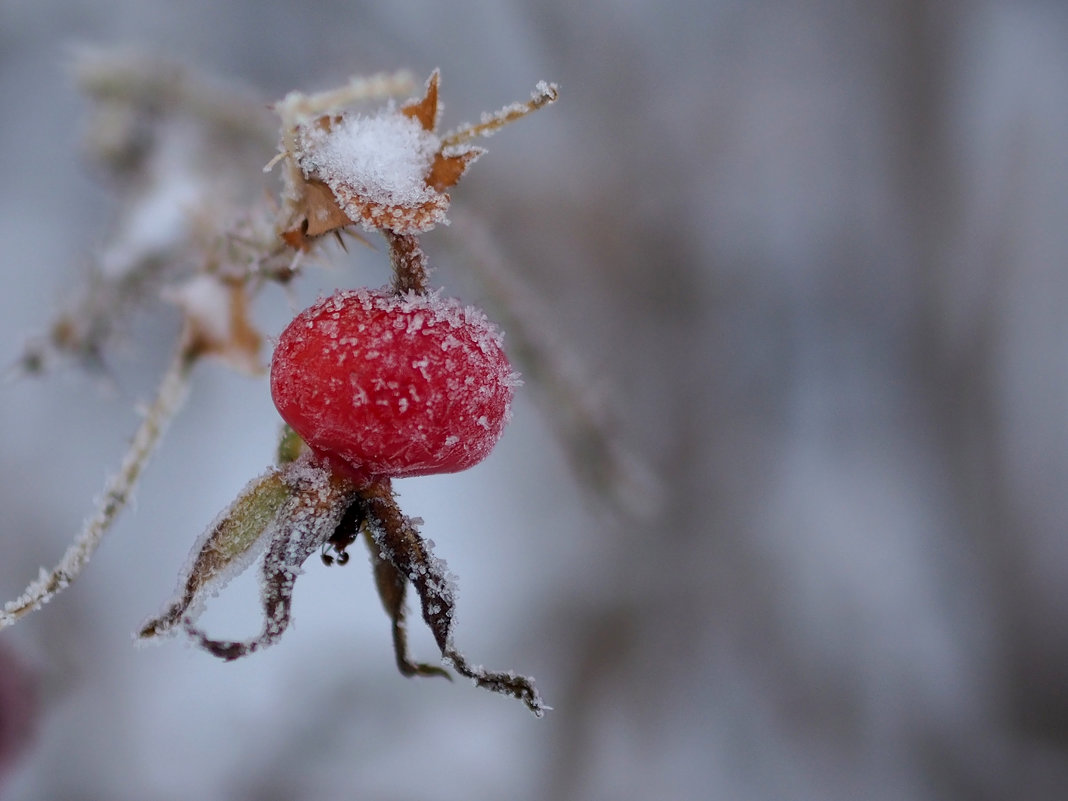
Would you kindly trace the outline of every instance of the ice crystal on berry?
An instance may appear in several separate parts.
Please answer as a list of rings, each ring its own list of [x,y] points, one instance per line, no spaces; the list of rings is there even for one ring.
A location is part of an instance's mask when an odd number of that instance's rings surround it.
[[[517,379],[502,349],[500,334],[481,312],[435,294],[399,296],[376,290],[361,289],[334,294],[299,315],[281,335],[272,363],[271,390],[280,414],[314,450],[359,481],[380,476],[398,477],[460,471],[483,460],[497,441],[509,416],[509,405]]]

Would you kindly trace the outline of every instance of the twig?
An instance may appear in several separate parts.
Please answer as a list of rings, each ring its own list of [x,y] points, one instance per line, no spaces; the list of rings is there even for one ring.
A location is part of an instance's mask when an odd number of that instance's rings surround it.
[[[196,359],[188,347],[183,346],[176,353],[161,382],[157,395],[137,431],[117,474],[110,479],[97,503],[96,511],[85,523],[82,530],[51,573],[42,568],[39,577],[28,585],[21,597],[6,604],[0,615],[0,629],[5,628],[45,604],[77,578],[99,545],[104,535],[129,501],[141,473],[158,444],[168,424],[181,406],[187,394],[190,373]]]

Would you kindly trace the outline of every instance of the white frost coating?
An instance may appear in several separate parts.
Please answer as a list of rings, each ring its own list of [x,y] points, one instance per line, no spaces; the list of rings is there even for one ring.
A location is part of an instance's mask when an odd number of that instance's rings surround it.
[[[414,315],[407,320],[399,320],[394,324],[411,332],[442,324],[463,331],[465,336],[472,338],[476,346],[484,353],[492,353],[503,347],[504,334],[477,306],[465,305],[457,299],[442,295],[441,289],[425,294],[410,293],[399,297],[386,290],[361,289],[340,291],[318,302],[303,313],[308,328],[316,328],[329,336],[336,336],[336,329],[328,328],[323,311],[332,308],[338,310],[354,302],[368,310],[375,308],[384,311],[397,310]],[[450,336],[440,344],[444,351],[462,345],[459,339]],[[520,386],[519,374],[513,371],[508,378],[509,386]]]
[[[437,194],[425,184],[435,154],[440,148],[440,140],[433,134],[424,130],[416,120],[388,108],[372,116],[360,115],[346,115],[327,132],[315,126],[303,130],[302,142],[304,153],[300,163],[307,177],[314,175],[336,190],[337,186],[349,186],[371,201],[384,205],[416,206],[426,202]]]

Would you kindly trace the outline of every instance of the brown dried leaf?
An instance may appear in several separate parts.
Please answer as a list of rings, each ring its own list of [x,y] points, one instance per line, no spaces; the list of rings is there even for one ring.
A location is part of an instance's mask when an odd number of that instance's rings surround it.
[[[473,162],[485,152],[482,148],[472,148],[464,152],[456,155],[446,156],[441,153],[436,154],[429,173],[426,180],[428,185],[439,192],[455,185]]]
[[[332,191],[327,184],[320,180],[315,178],[305,181],[304,206],[304,212],[308,227],[303,232],[310,237],[314,237],[351,224],[354,222],[340,207]]]
[[[418,121],[424,130],[433,132],[436,128],[440,114],[440,109],[438,97],[438,90],[440,78],[440,70],[434,70],[428,79],[426,93],[422,100],[407,104],[400,109],[401,113]]]

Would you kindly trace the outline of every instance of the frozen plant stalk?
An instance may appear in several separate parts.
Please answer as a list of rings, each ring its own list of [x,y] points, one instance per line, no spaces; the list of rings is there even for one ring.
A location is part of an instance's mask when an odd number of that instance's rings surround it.
[[[56,566],[50,572],[42,568],[39,578],[31,583],[19,598],[6,604],[0,614],[0,629],[7,627],[25,615],[41,607],[78,577],[115,519],[128,503],[143,469],[158,444],[167,426],[185,399],[193,360],[184,349],[180,349],[162,380],[156,399],[148,409],[117,474],[107,484],[94,512]]]

